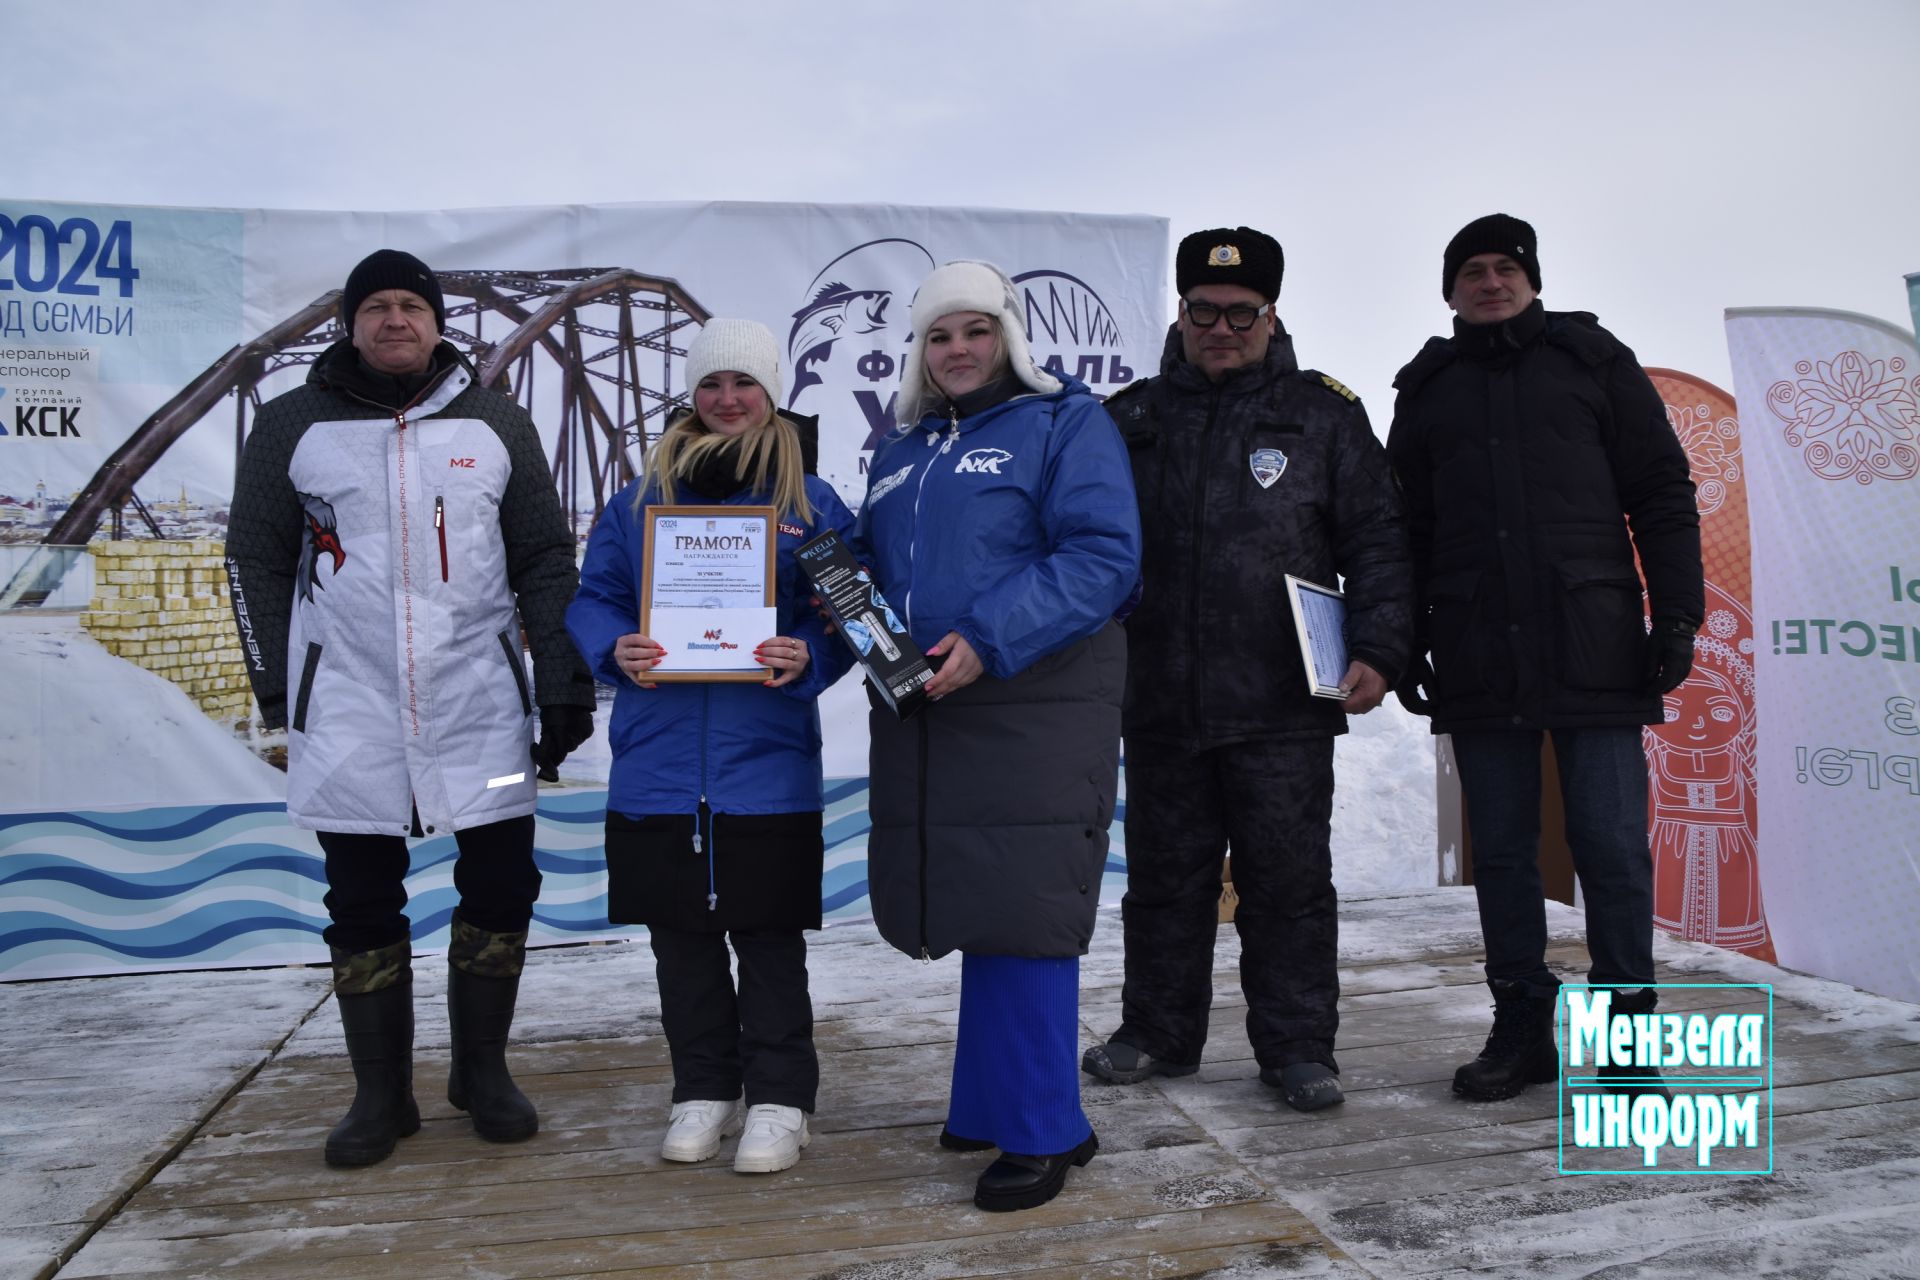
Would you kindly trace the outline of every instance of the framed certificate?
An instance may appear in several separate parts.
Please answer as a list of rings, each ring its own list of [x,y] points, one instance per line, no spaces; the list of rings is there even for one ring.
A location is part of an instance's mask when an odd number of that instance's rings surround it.
[[[752,658],[758,643],[776,634],[775,584],[776,510],[768,506],[647,506],[645,510],[639,628],[666,650],[666,657],[647,674],[648,681],[766,681],[773,673]]]
[[[1344,700],[1349,694],[1340,687],[1349,664],[1344,632],[1345,620],[1344,596],[1340,591],[1288,574],[1286,580],[1310,694]]]

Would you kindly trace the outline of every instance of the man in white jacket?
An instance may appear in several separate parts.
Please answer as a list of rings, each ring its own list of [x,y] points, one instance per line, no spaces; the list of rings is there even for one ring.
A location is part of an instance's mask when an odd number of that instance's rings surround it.
[[[471,365],[441,337],[446,307],[435,275],[413,255],[384,248],[355,266],[342,293],[340,318],[349,335],[319,356],[305,385],[264,405],[244,449],[231,508],[227,560],[233,604],[263,725],[288,728],[289,818],[317,832],[325,857],[336,992],[358,1087],[352,1108],[326,1139],[328,1164],[375,1164],[420,1126],[411,1088],[411,964],[406,900],[407,836],[453,835],[458,847],[448,984],[453,1053],[448,1097],[489,1141],[520,1141],[537,1130],[537,1113],[509,1076],[504,1057],[539,877],[533,858],[535,767],[551,768],[592,732],[593,681],[563,630],[563,614],[577,584],[573,546],[532,419],[509,398],[477,386]],[[520,639],[523,627],[535,661],[529,688]]]

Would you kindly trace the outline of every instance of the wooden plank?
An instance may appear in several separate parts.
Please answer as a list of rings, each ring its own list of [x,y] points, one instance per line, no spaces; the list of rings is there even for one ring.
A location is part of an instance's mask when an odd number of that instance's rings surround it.
[[[647,1178],[644,1191],[629,1177],[605,1177],[589,1199],[572,1183],[525,1187],[514,1197],[479,1190],[396,1204],[396,1197],[357,1197],[353,1206],[331,1206],[343,1220],[301,1216],[299,1228],[286,1228],[284,1213],[151,1214],[132,1207],[91,1242],[63,1275],[147,1274],[215,1265],[217,1259],[246,1256],[251,1276],[276,1274],[257,1265],[284,1251],[306,1266],[345,1276],[359,1259],[392,1265],[396,1253],[427,1258],[453,1251],[504,1275],[532,1275],[593,1265],[660,1265],[775,1257],[847,1246],[849,1229],[866,1245],[947,1240],[1073,1223],[1101,1223],[1257,1201],[1308,1231],[1307,1225],[1210,1143],[1101,1157],[1072,1175],[1059,1201],[1022,1215],[982,1214],[970,1207],[972,1183],[981,1161],[952,1159],[937,1173],[916,1165],[896,1174],[866,1166],[871,1180],[836,1182],[855,1163],[812,1151],[793,1172],[766,1179],[739,1177],[721,1165]],[[321,1200],[308,1209],[316,1214],[330,1206]],[[360,1210],[378,1211],[382,1216],[368,1221]]]

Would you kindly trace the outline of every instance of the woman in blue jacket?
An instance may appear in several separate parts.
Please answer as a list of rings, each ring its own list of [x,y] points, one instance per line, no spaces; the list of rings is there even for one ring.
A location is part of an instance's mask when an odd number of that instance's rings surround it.
[[[1098,1145],[1080,1103],[1076,1046],[1079,960],[1091,938],[1117,785],[1125,641],[1112,616],[1137,581],[1141,540],[1128,456],[1115,425],[1084,385],[1037,369],[1029,353],[1020,304],[1008,277],[988,263],[950,262],[924,280],[913,302],[914,343],[899,395],[901,430],[875,452],[854,545],[938,671],[925,690],[934,701],[905,723],[876,702],[871,721],[870,890],[877,924],[889,943],[922,959],[963,952],[961,1007],[947,1123],[940,1140],[949,1149],[1002,1151],[976,1183],[975,1204],[990,1211],[1032,1208],[1056,1196],[1070,1166],[1087,1164]]]
[[[618,689],[609,730],[613,750],[606,823],[610,920],[648,925],[674,1074],[673,1107],[661,1154],[668,1160],[700,1161],[717,1154],[722,1138],[745,1128],[733,1162],[739,1172],[771,1172],[792,1166],[807,1143],[818,1080],[802,930],[820,928],[823,857],[821,735],[816,699],[852,665],[847,646],[824,632],[793,552],[829,527],[848,535],[854,520],[829,484],[814,475],[812,422],[779,416],[778,348],[772,334],[756,321],[715,319],[690,343],[685,368],[695,408],[671,425],[649,452],[646,474],[609,503],[590,539],[567,626],[599,680]],[[678,503],[759,505],[777,508],[777,634],[758,645],[754,657],[772,673],[764,684],[650,682],[646,677],[666,654],[637,628],[644,506]],[[728,941],[740,968],[737,993],[729,972]]]

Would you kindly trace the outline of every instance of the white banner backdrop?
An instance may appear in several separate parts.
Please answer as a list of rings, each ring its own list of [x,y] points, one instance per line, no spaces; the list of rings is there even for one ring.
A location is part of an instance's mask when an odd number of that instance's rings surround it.
[[[1753,547],[1754,650],[1759,712],[1757,782],[1762,879],[1779,962],[1911,1002],[1920,997],[1920,732],[1920,363],[1914,336],[1877,319],[1843,312],[1795,309],[1728,309],[1726,324],[1745,449]]]
[[[66,520],[116,450],[146,514],[128,513],[130,535],[222,543],[239,441],[259,403],[298,385],[333,332],[325,300],[365,254],[381,246],[407,249],[436,269],[448,290],[449,335],[533,411],[583,541],[596,508],[619,487],[613,449],[639,464],[639,435],[657,435],[683,390],[683,349],[709,315],[766,322],[783,346],[784,409],[820,418],[820,471],[857,507],[873,442],[891,426],[916,285],[935,264],[962,257],[997,262],[1023,290],[1036,358],[1106,394],[1157,369],[1166,327],[1167,221],[1156,217],[885,206],[666,204],[392,213],[206,210],[0,201],[0,543],[39,545]],[[61,633],[22,610],[5,618],[20,678],[0,689],[0,764],[0,810],[0,978],[322,960],[319,870],[309,834],[287,826],[277,776],[171,686],[94,646],[70,619]],[[542,792],[537,847],[546,883],[533,928],[540,942],[607,935],[596,779],[571,768],[572,789]],[[823,698],[829,858],[822,903],[830,919],[864,913],[866,697],[852,677]],[[444,946],[453,849],[446,839],[415,842],[409,885],[417,948]],[[1116,899],[1123,881],[1117,826],[1102,897]],[[168,762],[166,774],[131,766],[147,759]]]
[[[356,261],[378,246],[406,248],[440,272],[508,272],[514,277],[621,270],[670,284],[707,314],[760,319],[783,343],[784,408],[820,417],[820,470],[857,509],[873,442],[893,425],[892,410],[910,333],[909,302],[920,279],[938,262],[976,257],[1000,264],[1024,290],[1036,358],[1087,382],[1102,396],[1157,369],[1166,323],[1167,224],[1165,218],[949,208],[709,203],[384,213],[200,210],[15,202],[0,206],[0,431],[0,540],[38,540],[96,469],[162,406],[238,346],[271,331],[340,285]],[[224,394],[144,472],[134,491],[163,517],[203,514],[197,528],[181,518],[169,534],[222,540],[237,447],[235,397]],[[699,323],[681,309],[677,327],[637,360],[637,377],[653,394],[680,395],[679,356]],[[523,373],[552,457],[565,416],[563,370],[538,366]],[[828,733],[828,774],[864,774],[864,731]],[[580,309],[584,357],[619,340],[608,310]],[[822,710],[834,724],[851,725],[865,714],[857,681],[831,691]],[[246,395],[263,400],[300,384],[306,362],[270,370]],[[508,327],[495,312],[448,323],[496,342]],[[573,488],[583,538],[593,508],[588,484]],[[1,808],[31,807],[30,797],[7,797]],[[656,435],[666,416],[656,412],[644,425]]]

